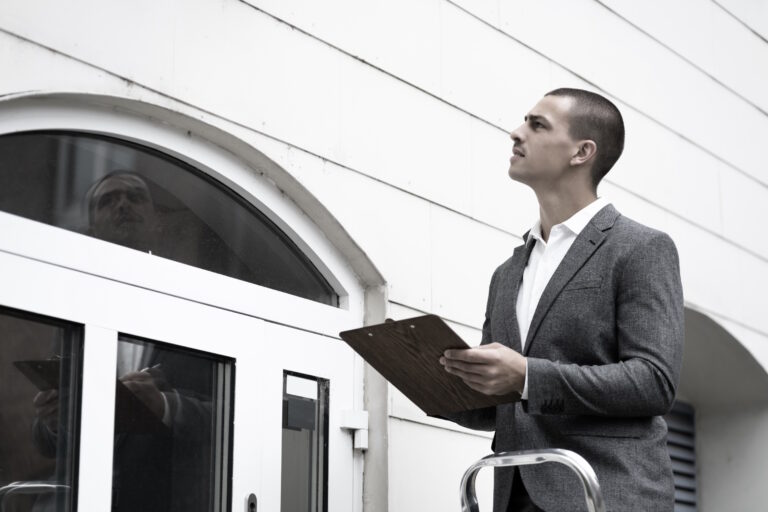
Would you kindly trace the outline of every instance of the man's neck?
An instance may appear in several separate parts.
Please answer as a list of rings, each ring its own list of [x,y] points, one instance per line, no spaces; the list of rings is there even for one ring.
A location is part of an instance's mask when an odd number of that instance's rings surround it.
[[[563,222],[571,217],[576,213],[593,202],[597,199],[596,192],[589,190],[582,190],[578,191],[570,190],[565,193],[551,192],[536,192],[540,210],[541,233],[544,240],[547,241],[552,227]]]

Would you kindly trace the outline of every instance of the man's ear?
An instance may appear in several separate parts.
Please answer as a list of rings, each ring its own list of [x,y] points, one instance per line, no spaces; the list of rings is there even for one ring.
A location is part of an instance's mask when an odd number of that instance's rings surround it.
[[[576,153],[571,157],[570,164],[574,166],[579,166],[588,162],[593,158],[597,151],[597,147],[594,141],[590,140],[581,140],[578,144]]]

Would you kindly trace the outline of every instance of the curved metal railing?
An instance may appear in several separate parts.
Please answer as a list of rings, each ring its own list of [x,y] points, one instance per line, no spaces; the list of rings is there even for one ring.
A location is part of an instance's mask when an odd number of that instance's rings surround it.
[[[503,452],[487,456],[474,463],[464,474],[461,484],[461,492],[462,512],[479,512],[478,504],[475,491],[475,481],[478,471],[485,467],[496,467],[529,465],[550,462],[556,462],[566,465],[578,475],[583,488],[589,512],[605,512],[606,510],[596,475],[589,463],[582,457],[576,453],[568,450],[558,449],[546,449],[533,451]]]
[[[70,486],[49,481],[21,481],[8,484],[0,488],[0,512],[5,512],[5,498],[12,494],[40,494],[70,490]]]

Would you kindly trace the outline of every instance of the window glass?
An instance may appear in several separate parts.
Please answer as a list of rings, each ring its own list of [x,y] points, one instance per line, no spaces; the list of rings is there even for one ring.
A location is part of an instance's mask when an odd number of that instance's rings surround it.
[[[120,335],[118,345],[113,472],[113,494],[112,511],[117,512],[219,512],[229,510],[231,482],[230,467],[232,445],[234,368],[232,360],[172,346]]]
[[[0,136],[0,210],[84,234],[183,263],[334,306],[338,306],[338,297],[327,281],[292,241],[265,216],[248,202],[207,175],[179,160],[149,148],[117,139],[83,133],[61,132],[25,132]]]
[[[328,419],[329,380],[284,371],[281,485],[281,512],[323,512],[327,511]]]
[[[82,330],[80,326],[7,309],[0,307],[0,510],[17,512],[50,511],[60,512],[73,510],[79,431],[80,371],[82,357]]]

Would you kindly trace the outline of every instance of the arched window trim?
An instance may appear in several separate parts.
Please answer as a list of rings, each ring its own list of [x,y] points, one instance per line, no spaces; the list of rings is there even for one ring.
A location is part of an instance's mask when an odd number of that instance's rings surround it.
[[[136,104],[136,109],[125,107],[135,102],[115,98],[116,105],[104,105],[104,97],[61,96],[25,97],[0,101],[0,134],[40,130],[63,130],[108,136],[146,146],[188,163],[230,188],[261,211],[290,238],[320,271],[340,296],[338,314],[358,325],[363,316],[364,292],[360,280],[347,261],[312,219],[268,177],[265,167],[278,168],[275,163],[231,133],[182,115],[148,104]],[[142,254],[123,254],[126,250],[98,240],[82,240],[86,237],[0,212],[0,225],[5,229],[26,231],[35,236],[13,237],[23,241],[16,252],[36,258],[50,252],[30,239],[42,237],[50,241],[54,238],[67,246],[76,245],[80,249],[68,254],[56,261],[46,255],[46,261],[153,289],[150,280],[140,278],[138,274],[116,276],[103,267],[83,260],[83,254],[93,255],[93,251],[104,253],[107,259],[140,259],[131,263],[146,270],[154,264],[156,276],[169,270],[168,264],[179,265],[172,262],[150,261]],[[260,316],[254,308],[246,305],[249,298],[271,310],[285,309],[291,299],[306,302],[312,302],[294,296],[284,297],[276,301],[272,294],[289,295],[198,269],[186,268],[197,278],[224,288],[241,297],[240,304],[233,307],[232,301],[214,301],[213,305]],[[228,137],[238,146],[251,148],[247,160],[225,149],[219,141]],[[182,290],[171,290],[166,283],[157,286],[159,291],[197,300],[202,297],[190,297]],[[328,335],[337,335],[338,322],[330,320]],[[309,309],[321,308],[324,315],[339,316],[328,312],[330,307],[318,304]],[[318,330],[317,321],[311,323],[311,330]],[[285,321],[290,326],[302,321]],[[370,275],[378,276],[372,266]],[[217,139],[215,145],[209,138]]]

